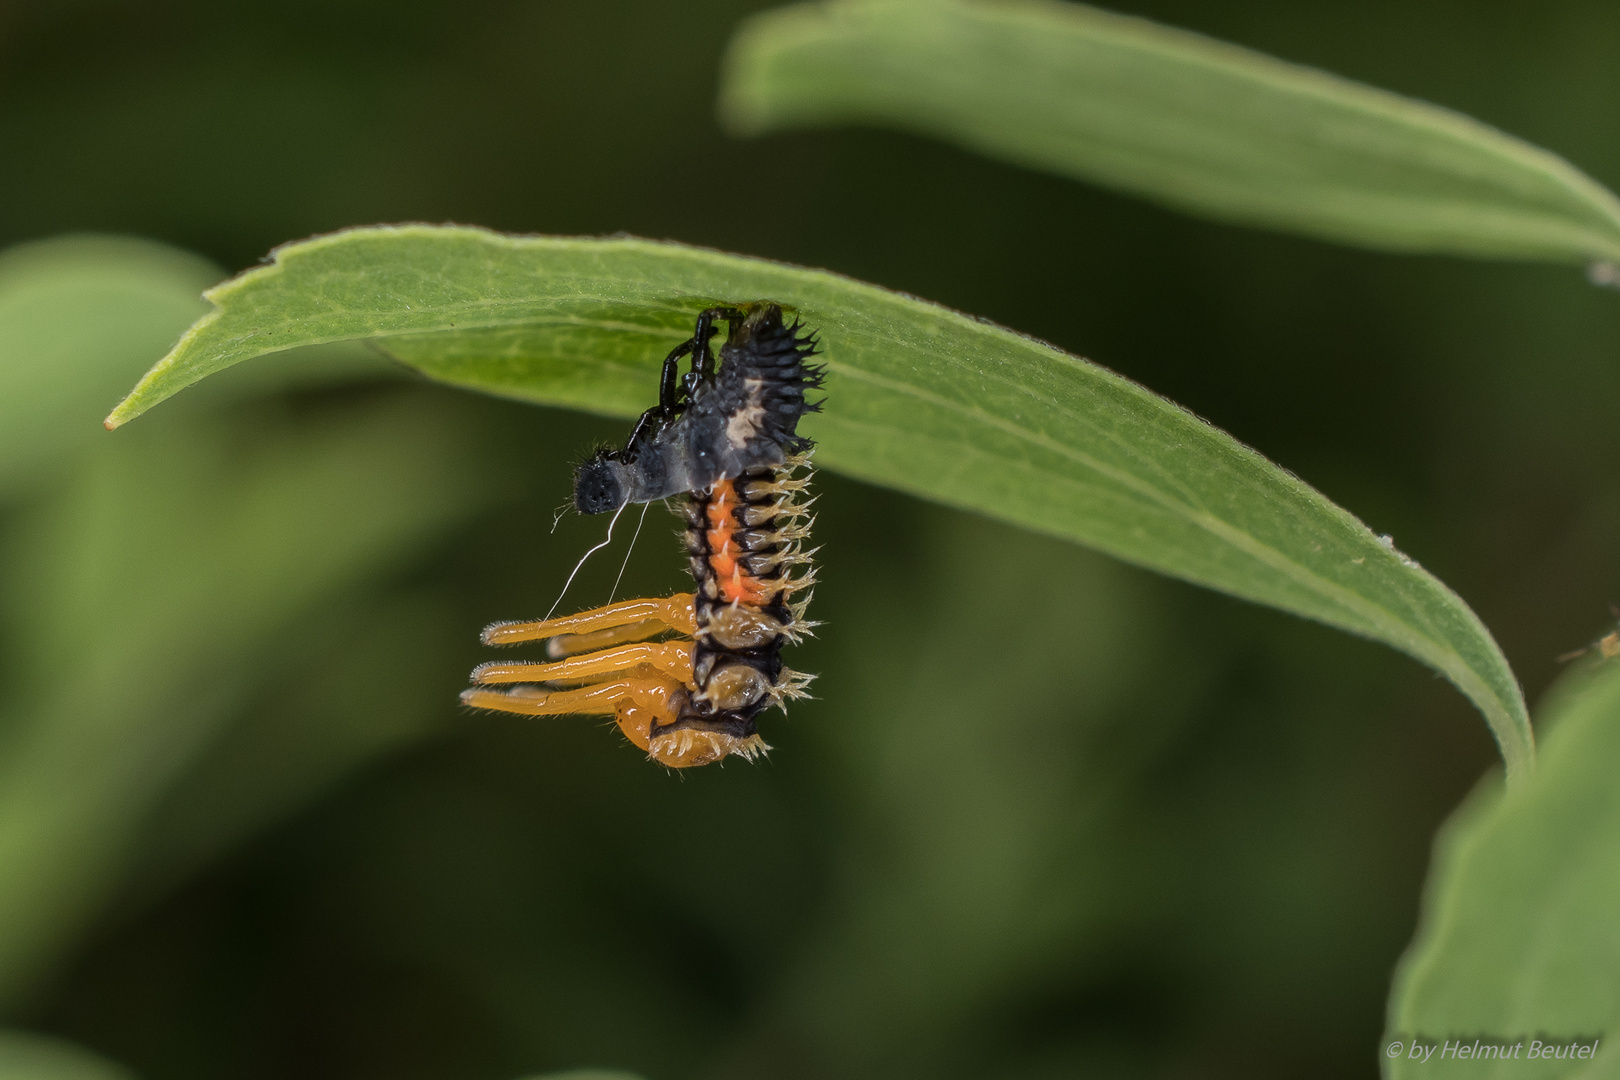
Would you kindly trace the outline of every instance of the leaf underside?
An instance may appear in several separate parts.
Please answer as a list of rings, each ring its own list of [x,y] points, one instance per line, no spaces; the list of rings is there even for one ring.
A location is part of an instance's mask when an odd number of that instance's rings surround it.
[[[198,379],[249,358],[314,344],[363,338],[433,379],[498,395],[629,418],[653,402],[663,354],[690,335],[694,315],[708,305],[770,299],[782,303],[820,334],[828,371],[826,411],[805,421],[823,467],[1090,546],[1130,562],[1385,642],[1443,673],[1484,712],[1514,779],[1529,769],[1534,751],[1526,712],[1512,673],[1485,628],[1456,594],[1316,491],[1190,413],[1105,369],[1033,339],[924,301],[829,273],[669,243],[626,238],[513,237],[466,227],[401,226],[351,230],[283,247],[274,260],[208,292],[217,310],[199,321],[106,420],[114,428]]]
[[[1448,1074],[1464,1077],[1592,1078],[1620,1075],[1620,1054],[1601,1044],[1597,1058],[1528,1056],[1532,1039],[1563,1044],[1577,1040],[1588,1044],[1620,1024],[1620,929],[1614,917],[1614,897],[1620,893],[1620,681],[1620,664],[1605,662],[1567,678],[1543,712],[1548,733],[1541,764],[1531,782],[1505,794],[1491,781],[1441,831],[1418,936],[1402,963],[1390,1004],[1388,1041],[1402,1041],[1403,1053],[1388,1062],[1387,1074],[1395,1078],[1431,1076],[1444,1043],[1496,1038],[1525,1043],[1514,1060],[1455,1060],[1456,1048],[1442,1066]],[[1436,1046],[1425,1063],[1412,1057],[1411,1041]]]
[[[851,123],[885,126],[940,138],[986,155],[1153,199],[1195,214],[1381,249],[1574,262],[1620,261],[1620,199],[1558,156],[1455,112],[1147,20],[1051,0],[836,0],[769,10],[745,22],[732,41],[721,85],[721,118],[737,134]]]

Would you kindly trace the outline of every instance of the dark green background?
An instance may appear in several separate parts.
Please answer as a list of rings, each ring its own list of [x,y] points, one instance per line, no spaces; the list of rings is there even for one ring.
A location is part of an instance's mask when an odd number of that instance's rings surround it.
[[[816,699],[766,721],[769,762],[666,774],[592,721],[472,717],[454,707],[484,622],[542,614],[600,522],[550,524],[577,454],[623,425],[489,401],[408,381],[257,397],[222,407],[237,440],[260,449],[392,414],[490,488],[439,538],[287,619],[232,730],[275,729],[307,697],[335,701],[322,723],[386,726],[402,700],[436,702],[429,719],[288,805],[274,824],[183,873],[141,852],[93,927],[12,1009],[9,1022],[77,1039],[157,1080],[294,1077],[489,1078],[589,1065],[634,1068],[653,1080],[700,1078],[1371,1077],[1391,969],[1412,932],[1432,830],[1495,757],[1482,722],[1451,688],[1394,652],[983,521],[823,475],[821,633],[792,662],[819,675]],[[1619,300],[1568,269],[1384,256],[1212,224],[893,133],[844,131],[730,141],[711,118],[719,55],[749,3],[280,2],[220,3],[0,3],[0,243],[81,230],[143,234],[197,251],[236,271],[279,242],[351,224],[422,219],[545,233],[636,232],[829,268],[980,314],[1106,364],[1180,402],[1302,476],[1455,587],[1494,631],[1533,700],[1558,671],[1553,657],[1600,634],[1619,589]],[[1594,0],[1166,3],[1128,9],[1460,109],[1564,155],[1610,186],[1620,186],[1620,8]],[[141,820],[153,851],[198,813],[215,757],[251,754],[252,739],[207,753]],[[683,581],[669,523],[654,514],[629,569],[628,589],[670,591]],[[142,419],[98,454],[133,453],[185,417],[177,403]],[[25,530],[46,492],[0,502],[0,539]],[[569,604],[605,601],[618,557],[582,573]],[[323,635],[379,654],[334,673]],[[19,673],[27,642],[0,638],[0,677]]]

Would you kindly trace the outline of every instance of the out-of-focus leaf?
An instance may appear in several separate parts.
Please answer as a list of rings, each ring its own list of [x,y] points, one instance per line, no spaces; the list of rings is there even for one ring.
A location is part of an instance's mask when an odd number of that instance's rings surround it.
[[[467,628],[456,623],[442,605],[420,597],[381,600],[365,597],[321,606],[299,621],[291,656],[261,667],[254,682],[259,698],[172,787],[153,810],[134,859],[140,865],[133,891],[138,898],[160,896],[181,880],[295,810],[357,768],[427,735],[451,709],[440,659],[465,642]]]
[[[844,551],[861,529],[849,523],[827,540],[834,558],[854,563],[839,574],[842,607],[832,617],[838,632],[817,643],[828,669],[842,673],[836,685],[818,685],[817,712],[789,736],[816,756],[818,780],[861,814],[834,855],[840,901],[810,928],[752,1027],[739,1040],[815,1047],[819,1076],[887,1076],[902,1046],[907,1076],[1133,1076],[1153,1073],[1136,1055],[1152,1056],[1146,1045],[1100,1053],[1077,1040],[1063,1048],[1076,1056],[1029,1071],[1026,1060],[998,1060],[982,1025],[1049,977],[1053,956],[1062,955],[1071,972],[1107,966],[1098,954],[1130,938],[1133,918],[1163,925],[1162,895],[1141,888],[1140,859],[1148,815],[1135,802],[1144,773],[1157,769],[1208,693],[1220,646],[1186,657],[1173,680],[1158,679],[1163,628],[1158,584],[1115,563],[989,522],[934,510],[906,555],[904,571]],[[985,642],[1014,642],[1018,647],[996,650],[995,678],[962,677],[986,656]],[[904,665],[870,662],[902,638],[908,642]],[[1008,686],[1019,687],[1016,707],[1005,701]]]
[[[24,486],[35,486],[57,475],[51,465],[103,438],[96,423],[127,386],[207,310],[200,294],[225,275],[209,261],[166,245],[130,237],[82,235],[24,244],[0,253],[0,497]],[[281,371],[265,369],[220,386],[221,393],[241,396],[294,384],[322,383],[389,373],[393,367],[372,351],[350,344],[305,351]]]
[[[28,1032],[0,1029],[0,1080],[135,1080],[131,1071],[84,1048],[63,1040]]]
[[[770,298],[787,304],[821,334],[828,370],[829,409],[807,421],[823,466],[1079,542],[1134,563],[1383,641],[1439,670],[1481,708],[1515,779],[1533,764],[1533,741],[1519,688],[1498,647],[1463,601],[1383,538],[1302,482],[1196,417],[1120,376],[1033,339],[920,300],[836,275],[668,243],[637,240],[513,237],[462,227],[403,226],[352,230],[281,248],[274,260],[210,291],[215,307],[144,378],[106,422],[119,425],[201,378],[252,357],[306,345],[365,338],[442,381],[517,398],[632,417],[649,402],[663,353],[688,334],[694,314],[709,304]]]
[[[1399,971],[1389,1007],[1387,1046],[1400,1041],[1403,1050],[1387,1061],[1386,1075],[1400,1078],[1446,1074],[1473,1077],[1592,1077],[1620,1075],[1620,1052],[1608,1043],[1620,1026],[1620,920],[1615,917],[1620,888],[1620,663],[1570,676],[1545,711],[1547,729],[1541,765],[1531,782],[1505,793],[1492,781],[1476,792],[1439,835],[1420,929]],[[1515,1060],[1439,1058],[1447,1042],[1473,1044],[1476,1039],[1525,1043]],[[1531,1039],[1561,1046],[1605,1037],[1596,1060],[1530,1057]],[[1421,1055],[1438,1043],[1426,1062]]]
[[[581,1069],[547,1074],[526,1078],[526,1080],[641,1080],[638,1074],[617,1070],[591,1069]]]
[[[98,415],[156,355],[173,344],[187,326],[206,310],[200,292],[224,275],[207,261],[161,244],[131,238],[76,236],[19,246],[0,254],[0,495],[37,476],[42,466],[56,456],[95,440]]]
[[[743,23],[731,46],[721,96],[721,115],[734,131],[745,134],[816,125],[870,123],[931,135],[997,157],[1140,195],[1193,213],[1383,249],[1582,262],[1620,260],[1620,199],[1558,156],[1457,113],[1178,29],[1077,4],[1036,0],[834,0],[767,11]]]
[[[100,906],[130,859],[146,813],[256,688],[258,654],[300,612],[323,597],[397,568],[484,497],[477,456],[467,454],[468,433],[451,411],[415,399],[346,413],[343,419],[256,428],[209,417],[154,427],[127,444],[108,440],[54,496],[28,513],[8,557],[10,637],[24,686],[11,686],[0,719],[0,998],[15,999]]]

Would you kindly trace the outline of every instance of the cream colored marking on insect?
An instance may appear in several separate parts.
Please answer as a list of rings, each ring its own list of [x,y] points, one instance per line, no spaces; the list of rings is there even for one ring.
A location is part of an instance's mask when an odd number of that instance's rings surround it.
[[[764,381],[755,377],[744,381],[750,402],[729,419],[726,426],[726,438],[734,448],[743,448],[749,440],[758,434],[763,423],[765,415],[765,410],[761,400],[763,395]]]
[[[777,636],[784,633],[785,629],[775,618],[754,608],[734,604],[711,611],[705,624],[697,629],[697,636],[708,638],[725,649],[747,649],[764,647]]]
[[[744,664],[733,664],[721,667],[714,671],[701,689],[694,696],[697,700],[706,701],[717,709],[724,710],[742,709],[757,702],[772,689],[770,682],[764,674],[751,666]]]

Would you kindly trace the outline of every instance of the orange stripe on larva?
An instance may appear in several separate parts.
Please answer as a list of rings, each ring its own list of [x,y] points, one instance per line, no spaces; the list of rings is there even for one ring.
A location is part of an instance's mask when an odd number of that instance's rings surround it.
[[[706,511],[709,524],[706,534],[710,553],[708,560],[724,599],[729,602],[739,602],[758,607],[766,606],[770,600],[766,584],[746,572],[738,561],[739,550],[736,541],[737,521],[734,512],[739,504],[732,479],[727,479],[714,485]]]

